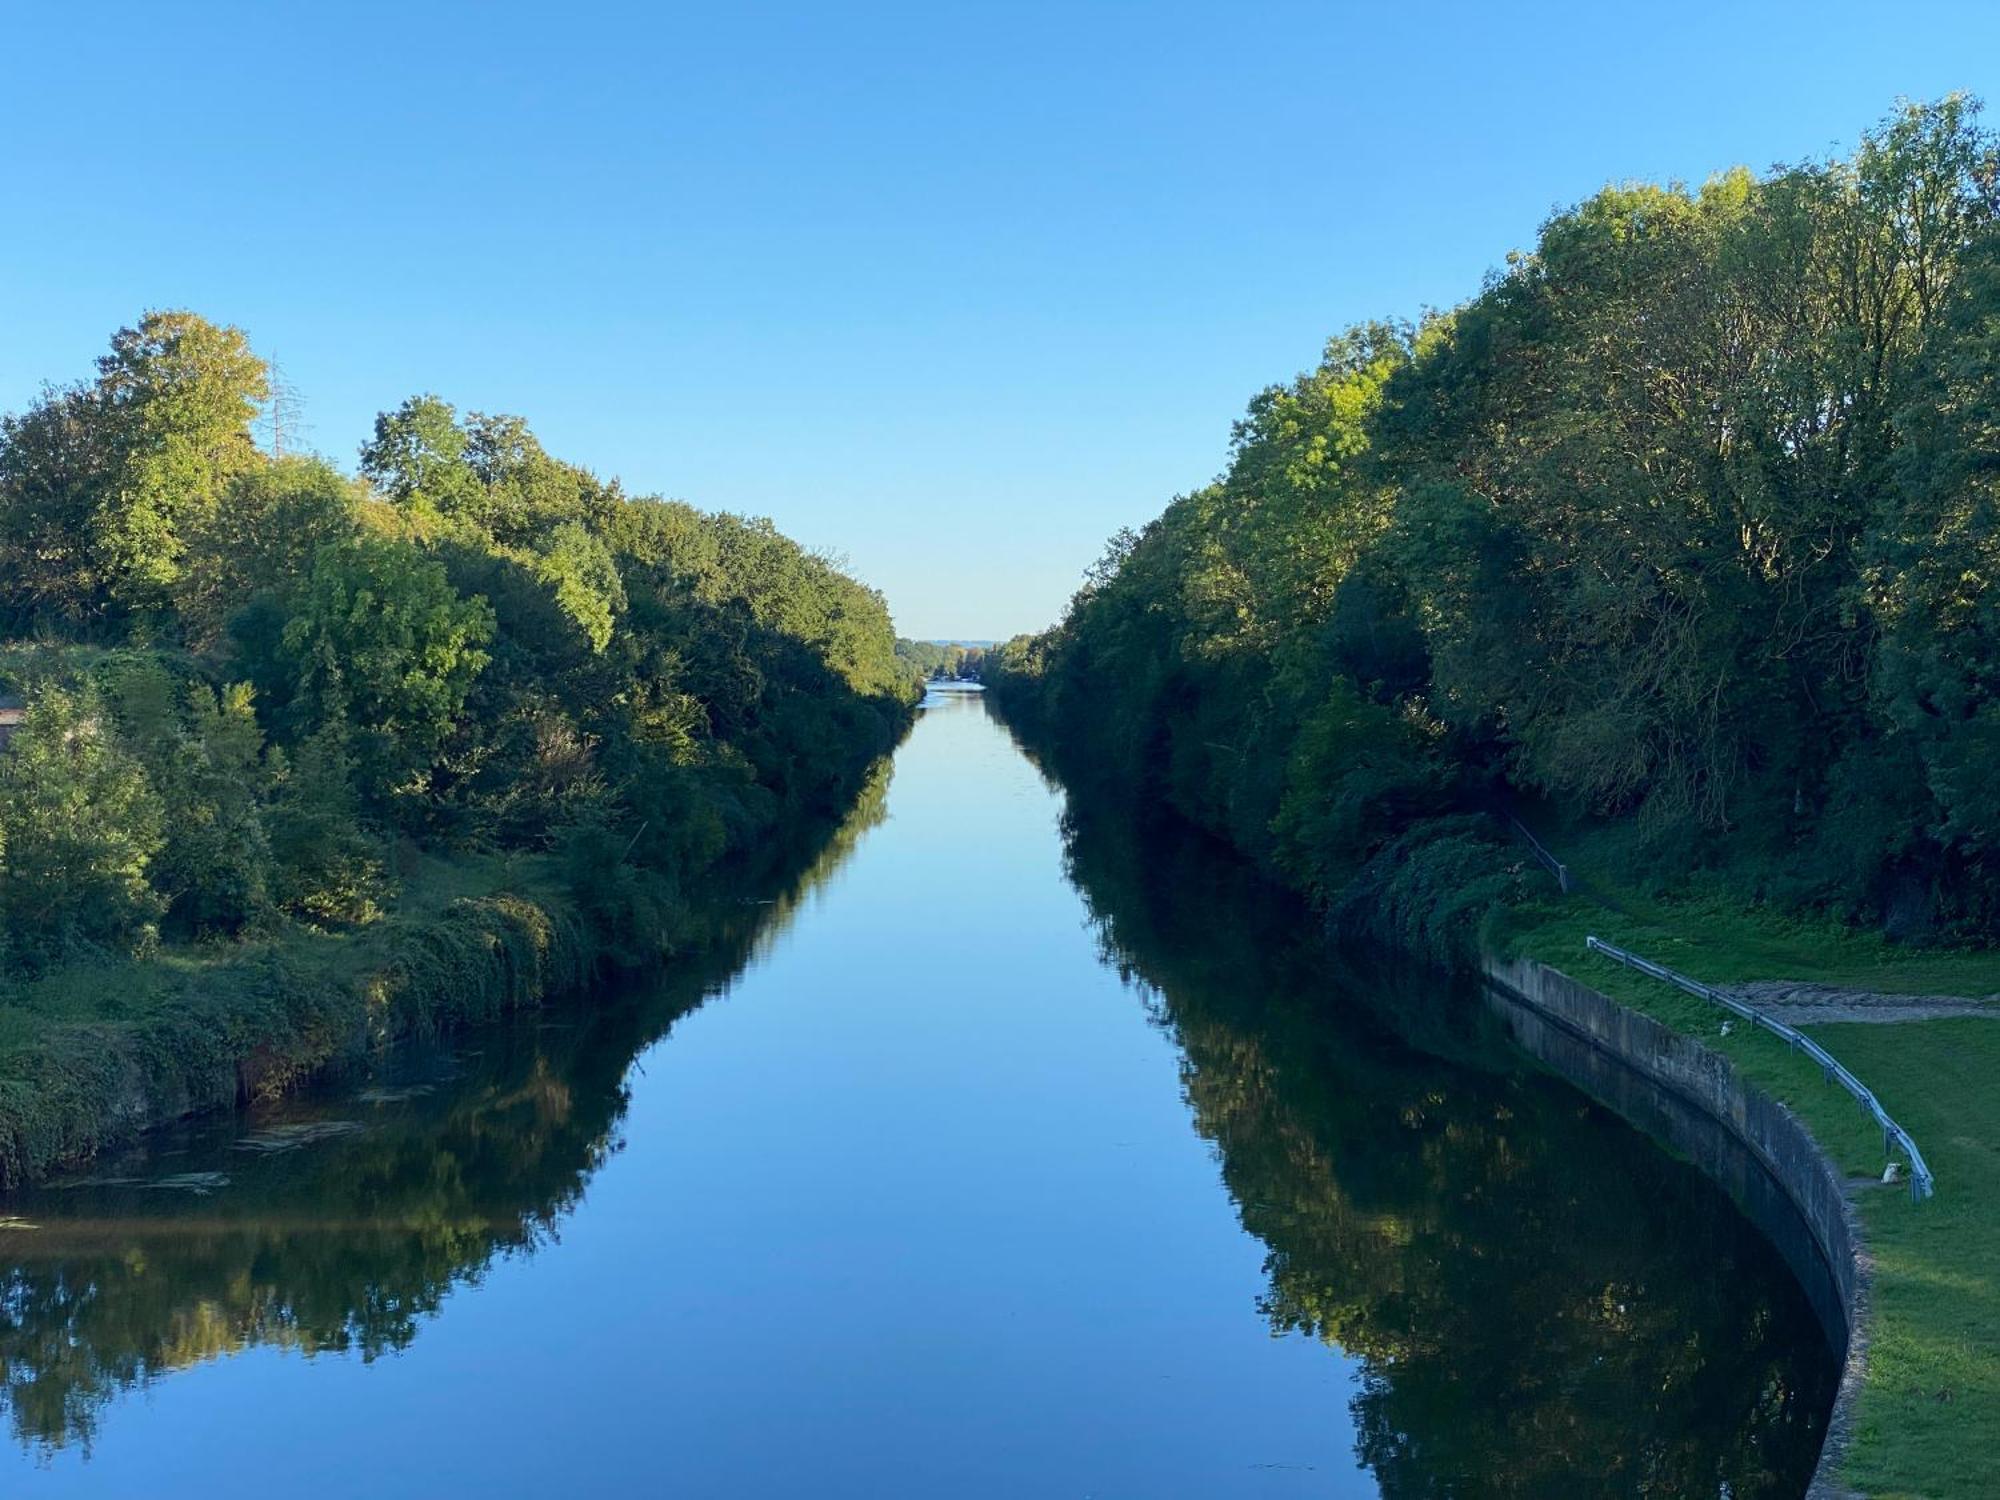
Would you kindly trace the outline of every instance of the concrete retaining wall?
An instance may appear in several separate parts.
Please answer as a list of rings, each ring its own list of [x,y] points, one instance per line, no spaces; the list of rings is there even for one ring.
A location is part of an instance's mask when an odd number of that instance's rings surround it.
[[[1487,996],[1522,1049],[1643,1129],[1668,1143],[1720,1183],[1787,1256],[1845,1362],[1820,1461],[1807,1496],[1824,1500],[1848,1494],[1832,1479],[1846,1440],[1866,1361],[1869,1266],[1858,1221],[1842,1175],[1798,1118],[1770,1096],[1747,1084],[1724,1056],[1546,965],[1527,960],[1490,960],[1486,966]]]

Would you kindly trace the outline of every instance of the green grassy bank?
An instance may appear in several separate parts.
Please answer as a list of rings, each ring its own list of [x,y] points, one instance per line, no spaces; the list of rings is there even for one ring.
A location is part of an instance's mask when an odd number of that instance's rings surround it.
[[[1868,1366],[1841,1475],[1856,1490],[1877,1497],[1981,1497],[1993,1494],[1997,1464],[1990,1441],[2000,1430],[2000,1090],[2000,1019],[1977,1017],[1804,1027],[1861,1078],[1917,1141],[1936,1177],[1935,1197],[1914,1203],[1903,1187],[1876,1185],[1885,1161],[1879,1131],[1848,1095],[1778,1039],[1738,1023],[1723,1035],[1724,1013],[1708,1003],[1584,950],[1590,933],[1715,984],[1771,979],[1802,980],[1887,993],[1984,995],[2000,988],[2000,956],[1988,951],[1906,950],[1831,922],[1793,919],[1713,898],[1678,902],[1637,896],[1588,876],[1603,899],[1580,895],[1509,910],[1495,926],[1495,946],[1551,965],[1727,1055],[1746,1079],[1794,1109],[1839,1167],[1851,1176],[1874,1270]]]
[[[600,969],[606,955],[603,934],[545,867],[499,859],[425,863],[411,878],[395,911],[367,928],[340,936],[295,929],[262,941],[168,949],[153,957],[73,964],[8,988],[0,1002],[0,1183],[10,1188],[91,1155],[151,1124],[283,1091],[346,1052],[410,1033],[474,1022],[572,990]]]
[[[695,949],[741,918],[747,894],[782,888],[782,875],[798,861],[781,856],[719,876],[693,899],[677,899],[663,880],[635,874],[617,904],[580,898],[552,856],[473,855],[454,858],[416,856],[392,909],[375,923],[341,934],[291,926],[268,938],[165,948],[147,957],[77,962],[0,988],[0,1187],[12,1188],[74,1163],[153,1124],[282,1093],[346,1056],[402,1038],[451,1030],[576,993],[591,983]],[[859,807],[879,806],[886,763],[862,789]],[[802,856],[829,840],[792,839]]]

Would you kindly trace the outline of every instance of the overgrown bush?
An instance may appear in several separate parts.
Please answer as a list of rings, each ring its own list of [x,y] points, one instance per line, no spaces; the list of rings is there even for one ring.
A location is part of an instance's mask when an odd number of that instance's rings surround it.
[[[0,762],[0,912],[8,947],[19,961],[35,965],[91,946],[129,952],[146,948],[157,935],[156,923],[166,903],[149,882],[149,871],[165,844],[166,811],[137,758],[119,742],[102,699],[94,689],[48,687],[37,693]]]

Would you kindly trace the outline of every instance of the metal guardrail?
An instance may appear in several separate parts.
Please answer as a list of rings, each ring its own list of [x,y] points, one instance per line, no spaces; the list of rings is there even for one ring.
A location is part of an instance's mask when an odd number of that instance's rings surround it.
[[[1586,938],[1586,948],[1722,1007],[1783,1040],[1818,1063],[1827,1079],[1843,1086],[1882,1129],[1886,1156],[1900,1147],[1910,1166],[1910,1191],[1913,1202],[1928,1198],[1934,1194],[1934,1178],[1913,1138],[1884,1109],[1872,1091],[1820,1044],[1793,1028],[1757,1010],[1734,996],[1592,936]]]

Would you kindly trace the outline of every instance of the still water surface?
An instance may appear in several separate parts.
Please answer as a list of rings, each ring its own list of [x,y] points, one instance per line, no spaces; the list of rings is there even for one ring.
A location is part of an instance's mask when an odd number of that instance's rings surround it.
[[[1780,1259],[1696,1173],[1493,1042],[1474,1009],[1422,981],[1336,972],[1283,901],[1191,837],[1136,836],[1124,818],[1072,815],[973,694],[936,694],[886,777],[812,869],[745,920],[741,938],[647,990],[481,1032],[276,1109],[165,1134],[75,1182],[0,1202],[0,1233],[7,1495],[1359,1496],[1798,1495],[1831,1393],[1831,1354]]]

